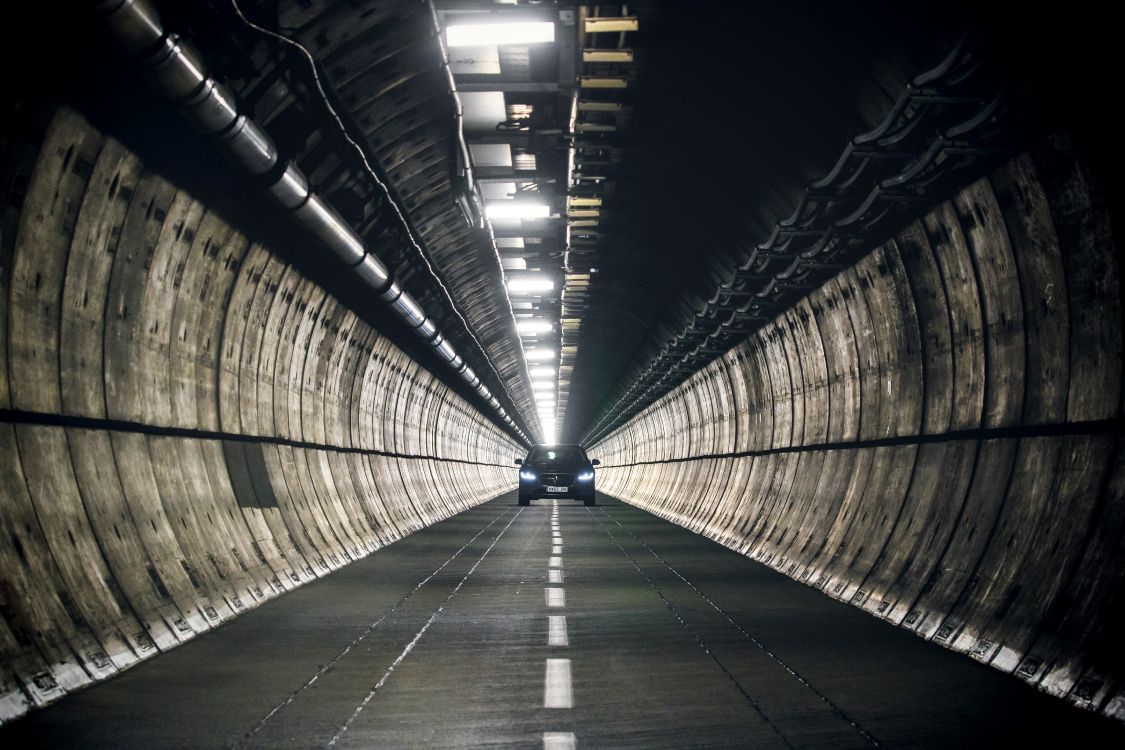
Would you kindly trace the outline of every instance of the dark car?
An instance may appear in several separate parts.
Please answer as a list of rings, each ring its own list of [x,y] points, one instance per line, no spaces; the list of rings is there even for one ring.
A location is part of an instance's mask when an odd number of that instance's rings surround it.
[[[547,497],[570,497],[583,500],[586,506],[595,505],[595,479],[594,466],[600,464],[598,460],[590,460],[582,446],[571,444],[557,445],[535,445],[524,460],[517,459],[515,463],[521,466],[519,473],[519,505],[529,505],[532,499]]]

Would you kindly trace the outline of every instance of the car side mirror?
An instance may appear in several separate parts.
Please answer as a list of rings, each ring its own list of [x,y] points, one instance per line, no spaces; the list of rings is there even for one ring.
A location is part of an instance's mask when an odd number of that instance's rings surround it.
[[[594,459],[591,461],[591,465],[596,466],[600,465],[601,463],[599,459]]]
[[[523,465],[523,460],[518,458],[513,462],[517,465]]]

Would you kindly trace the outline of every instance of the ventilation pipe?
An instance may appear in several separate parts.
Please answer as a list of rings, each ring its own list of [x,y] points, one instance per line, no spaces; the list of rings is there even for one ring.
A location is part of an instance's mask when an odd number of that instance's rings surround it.
[[[240,168],[258,180],[274,178],[266,189],[275,203],[289,213],[365,283],[389,308],[481,397],[514,432],[527,442],[528,438],[470,367],[465,363],[411,294],[400,287],[382,261],[367,249],[362,239],[328,202],[311,189],[307,176],[293,163],[282,159],[272,138],[258,123],[239,112],[236,97],[228,87],[210,77],[200,54],[181,36],[166,32],[150,0],[104,0],[96,6],[110,32],[127,54],[139,61],[146,76],[163,95],[173,101],[197,130],[213,139],[223,153]]]

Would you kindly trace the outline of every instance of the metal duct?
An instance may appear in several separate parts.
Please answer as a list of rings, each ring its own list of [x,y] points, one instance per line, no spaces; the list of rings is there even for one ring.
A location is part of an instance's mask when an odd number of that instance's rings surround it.
[[[309,180],[294,163],[282,163],[275,143],[265,130],[252,119],[239,113],[237,98],[229,88],[209,76],[203,56],[186,40],[163,29],[158,13],[148,0],[103,0],[96,6],[106,25],[126,53],[138,59],[148,80],[165,96],[175,102],[187,119],[201,132],[211,137],[230,160],[254,177],[279,173],[277,179],[265,188],[269,195],[325,246],[385,303],[410,328],[423,339],[523,440],[528,439],[480,380],[439,332],[435,323],[425,313],[418,302],[395,282],[391,271],[365,246],[361,237],[326,200],[310,189]]]

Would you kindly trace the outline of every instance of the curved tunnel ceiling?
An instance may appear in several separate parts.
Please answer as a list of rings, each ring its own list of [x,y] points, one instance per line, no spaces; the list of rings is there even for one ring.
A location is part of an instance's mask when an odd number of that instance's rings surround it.
[[[642,374],[695,316],[723,278],[791,212],[809,182],[827,173],[849,139],[880,124],[912,78],[940,63],[968,29],[977,50],[999,48],[992,23],[956,6],[928,10],[887,3],[871,3],[862,14],[839,5],[811,2],[756,4],[630,4],[628,11],[644,29],[636,35],[627,88],[620,98],[630,112],[628,127],[579,137],[614,152],[613,161],[597,169],[607,174],[595,252],[589,260],[588,308],[575,337],[577,358],[562,408],[561,440],[602,436],[612,416],[619,425]],[[368,237],[491,389],[525,426],[537,424],[535,402],[498,255],[487,232],[469,226],[457,204],[458,139],[453,99],[431,8],[424,3],[359,5],[263,3],[245,8],[217,3],[167,8],[169,25],[197,35],[197,42],[224,78],[362,236]],[[689,359],[682,374],[645,387],[645,404],[739,337],[733,333],[697,362]],[[380,183],[384,178],[405,214],[406,227],[388,219]],[[984,54],[988,80],[1000,77],[1002,64]],[[752,314],[734,328],[759,326]],[[761,321],[796,300],[791,295]],[[984,172],[983,162],[962,181]],[[871,235],[871,249],[887,233]],[[475,91],[492,83],[463,84]],[[690,339],[676,353],[699,345]],[[305,52],[317,63],[314,76]],[[304,48],[279,42],[281,35]]]

